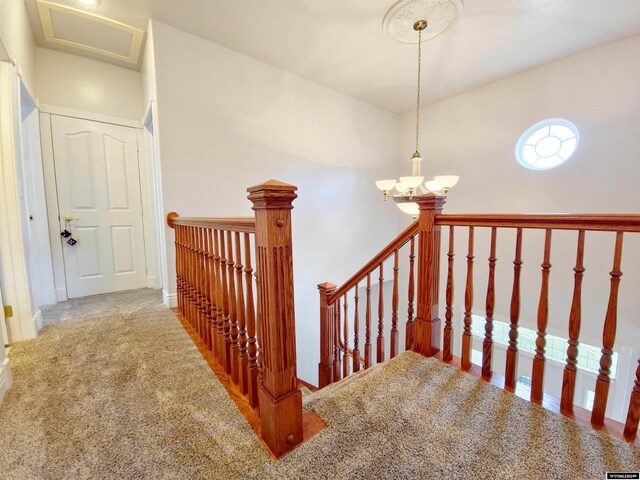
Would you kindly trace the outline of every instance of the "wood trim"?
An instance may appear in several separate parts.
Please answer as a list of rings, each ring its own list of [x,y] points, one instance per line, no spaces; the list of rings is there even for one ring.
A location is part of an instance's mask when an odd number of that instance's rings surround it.
[[[572,230],[640,232],[640,215],[588,214],[581,215],[565,214],[438,214],[435,220],[436,225],[459,226],[495,227],[506,228],[523,228]]]
[[[133,128],[142,128],[143,126],[142,122],[138,120],[129,119],[90,112],[52,105],[39,103],[38,106],[38,110],[42,113],[47,113],[53,115],[63,116],[87,120],[111,124]]]
[[[299,386],[303,386],[309,389],[311,392],[315,392],[319,390],[319,388],[308,382],[300,378],[298,378],[298,384]]]
[[[602,425],[592,425],[591,420],[591,412],[583,408],[576,405],[573,406],[573,412],[563,412],[560,408],[560,399],[547,394],[543,394],[541,405],[544,408],[555,413],[559,413],[575,421],[579,424],[609,434],[618,439],[640,446],[640,437],[632,441],[624,437],[624,424],[609,418],[605,419]],[[435,357],[447,364],[451,365],[461,371],[507,391],[529,402],[531,394],[530,388],[517,382],[515,389],[505,388],[505,377],[494,371],[492,376],[488,378],[482,376],[482,369],[479,365],[472,364],[471,368],[467,370],[462,369],[460,357],[454,356],[451,361],[445,362],[442,358],[441,351]]]
[[[359,282],[375,269],[398,249],[405,245],[411,238],[417,234],[418,230],[418,221],[416,220],[374,257],[328,297],[327,302],[331,304],[344,295]]]
[[[167,214],[167,223],[172,228],[176,225],[210,228],[215,229],[232,232],[247,233],[255,233],[256,229],[255,217],[239,217],[219,218],[197,217],[180,217],[174,212]]]

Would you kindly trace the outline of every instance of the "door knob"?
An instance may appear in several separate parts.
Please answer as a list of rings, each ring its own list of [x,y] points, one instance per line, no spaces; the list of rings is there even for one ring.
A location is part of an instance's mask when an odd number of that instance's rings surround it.
[[[65,222],[71,222],[73,220],[79,220],[79,218],[77,217],[72,216],[68,214],[64,217]]]

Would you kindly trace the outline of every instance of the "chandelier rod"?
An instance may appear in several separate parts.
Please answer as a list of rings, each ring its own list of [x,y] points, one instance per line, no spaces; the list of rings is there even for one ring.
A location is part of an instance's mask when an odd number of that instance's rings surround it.
[[[420,104],[421,82],[421,48],[422,40],[421,40],[423,28],[421,22],[416,22],[413,28],[418,30],[418,68],[417,91],[416,114],[416,145],[415,152],[419,154],[419,133],[420,111]]]

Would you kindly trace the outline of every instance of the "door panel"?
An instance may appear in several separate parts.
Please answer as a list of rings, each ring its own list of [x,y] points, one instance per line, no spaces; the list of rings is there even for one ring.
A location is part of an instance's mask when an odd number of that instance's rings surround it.
[[[146,287],[145,260],[140,187],[135,129],[92,121],[53,115],[51,117],[61,231],[67,228],[78,242],[72,246],[62,239],[68,298]],[[64,219],[66,214],[77,218],[68,223]]]

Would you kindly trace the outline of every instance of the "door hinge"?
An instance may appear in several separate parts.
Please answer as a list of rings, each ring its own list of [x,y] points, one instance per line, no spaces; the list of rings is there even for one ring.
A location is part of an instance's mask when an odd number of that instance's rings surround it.
[[[13,316],[13,310],[11,306],[4,306],[4,314],[5,318],[12,318]]]

